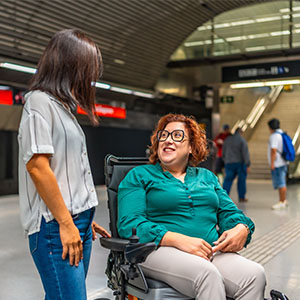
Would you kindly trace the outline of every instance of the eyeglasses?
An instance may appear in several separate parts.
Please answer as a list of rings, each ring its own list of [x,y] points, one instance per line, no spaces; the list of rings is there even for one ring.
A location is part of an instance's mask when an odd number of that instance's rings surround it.
[[[159,132],[158,130],[157,137],[158,141],[161,142],[166,141],[170,134],[172,139],[175,142],[179,142],[183,141],[185,135],[183,130],[175,130],[171,132],[169,132],[166,130],[160,130]]]

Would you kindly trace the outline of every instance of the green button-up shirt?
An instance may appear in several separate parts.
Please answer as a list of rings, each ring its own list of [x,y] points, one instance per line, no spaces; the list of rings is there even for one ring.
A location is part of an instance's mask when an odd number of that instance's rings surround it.
[[[158,245],[166,232],[169,231],[180,233],[188,236],[201,238],[212,245],[223,232],[234,227],[240,223],[248,225],[250,232],[246,244],[248,244],[254,229],[254,223],[239,210],[220,185],[216,176],[207,169],[195,167],[187,167],[184,183],[176,178],[168,171],[164,172],[158,162],[156,165],[147,165],[139,166],[131,170],[124,179],[119,186],[118,197],[118,230],[121,237],[128,238],[131,236],[134,226],[137,230],[137,234],[140,238],[140,242],[154,242]]]

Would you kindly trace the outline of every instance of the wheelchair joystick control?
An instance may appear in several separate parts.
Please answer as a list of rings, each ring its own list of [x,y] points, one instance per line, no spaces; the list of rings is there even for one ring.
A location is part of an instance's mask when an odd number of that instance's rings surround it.
[[[129,241],[130,244],[134,244],[139,242],[139,238],[136,234],[136,228],[132,228],[132,235],[129,239],[130,243]]]
[[[129,239],[129,243],[126,245],[124,253],[126,264],[122,265],[121,268],[126,277],[126,278],[133,279],[139,276],[136,265],[145,261],[146,257],[154,250],[156,249],[156,244],[152,242],[153,243],[141,243],[139,242],[139,238],[136,234],[136,228],[132,228],[132,235]]]

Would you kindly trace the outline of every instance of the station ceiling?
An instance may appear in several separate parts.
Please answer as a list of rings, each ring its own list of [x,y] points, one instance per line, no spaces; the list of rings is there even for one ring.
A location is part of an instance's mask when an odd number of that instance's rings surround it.
[[[105,67],[102,79],[106,81],[144,89],[152,89],[165,68],[172,54],[195,29],[213,17],[226,11],[245,6],[269,2],[273,0],[100,0],[78,1],[12,1],[0,1],[0,61],[19,62],[35,67],[44,48],[53,34],[57,31],[67,28],[78,28],[86,32],[99,46],[102,52]],[[1,80],[6,73],[1,72]]]

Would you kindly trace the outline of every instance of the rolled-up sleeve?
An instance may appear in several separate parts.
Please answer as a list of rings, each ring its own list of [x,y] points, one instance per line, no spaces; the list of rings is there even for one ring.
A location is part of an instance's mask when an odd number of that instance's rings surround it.
[[[214,180],[215,186],[215,190],[218,196],[219,200],[219,206],[217,214],[218,219],[219,233],[220,234],[227,230],[234,228],[238,224],[242,223],[247,225],[250,229],[245,246],[251,241],[251,238],[255,228],[254,224],[250,218],[245,216],[243,212],[237,208],[237,207],[234,203],[230,198],[226,192],[220,185],[216,177]]]
[[[118,229],[119,235],[123,238],[129,238],[132,234],[132,228],[136,228],[137,234],[140,238],[140,242],[144,243],[147,242],[154,242],[158,245],[164,235],[168,230],[163,226],[153,222],[147,219],[147,212],[146,195],[145,184],[139,174],[136,168],[131,170],[120,184],[118,192]]]
[[[40,114],[36,113],[29,113],[27,117],[22,122],[19,133],[19,138],[20,146],[22,149],[22,157],[25,164],[27,164],[34,154],[54,154],[54,149],[53,144],[50,127],[48,123]]]

